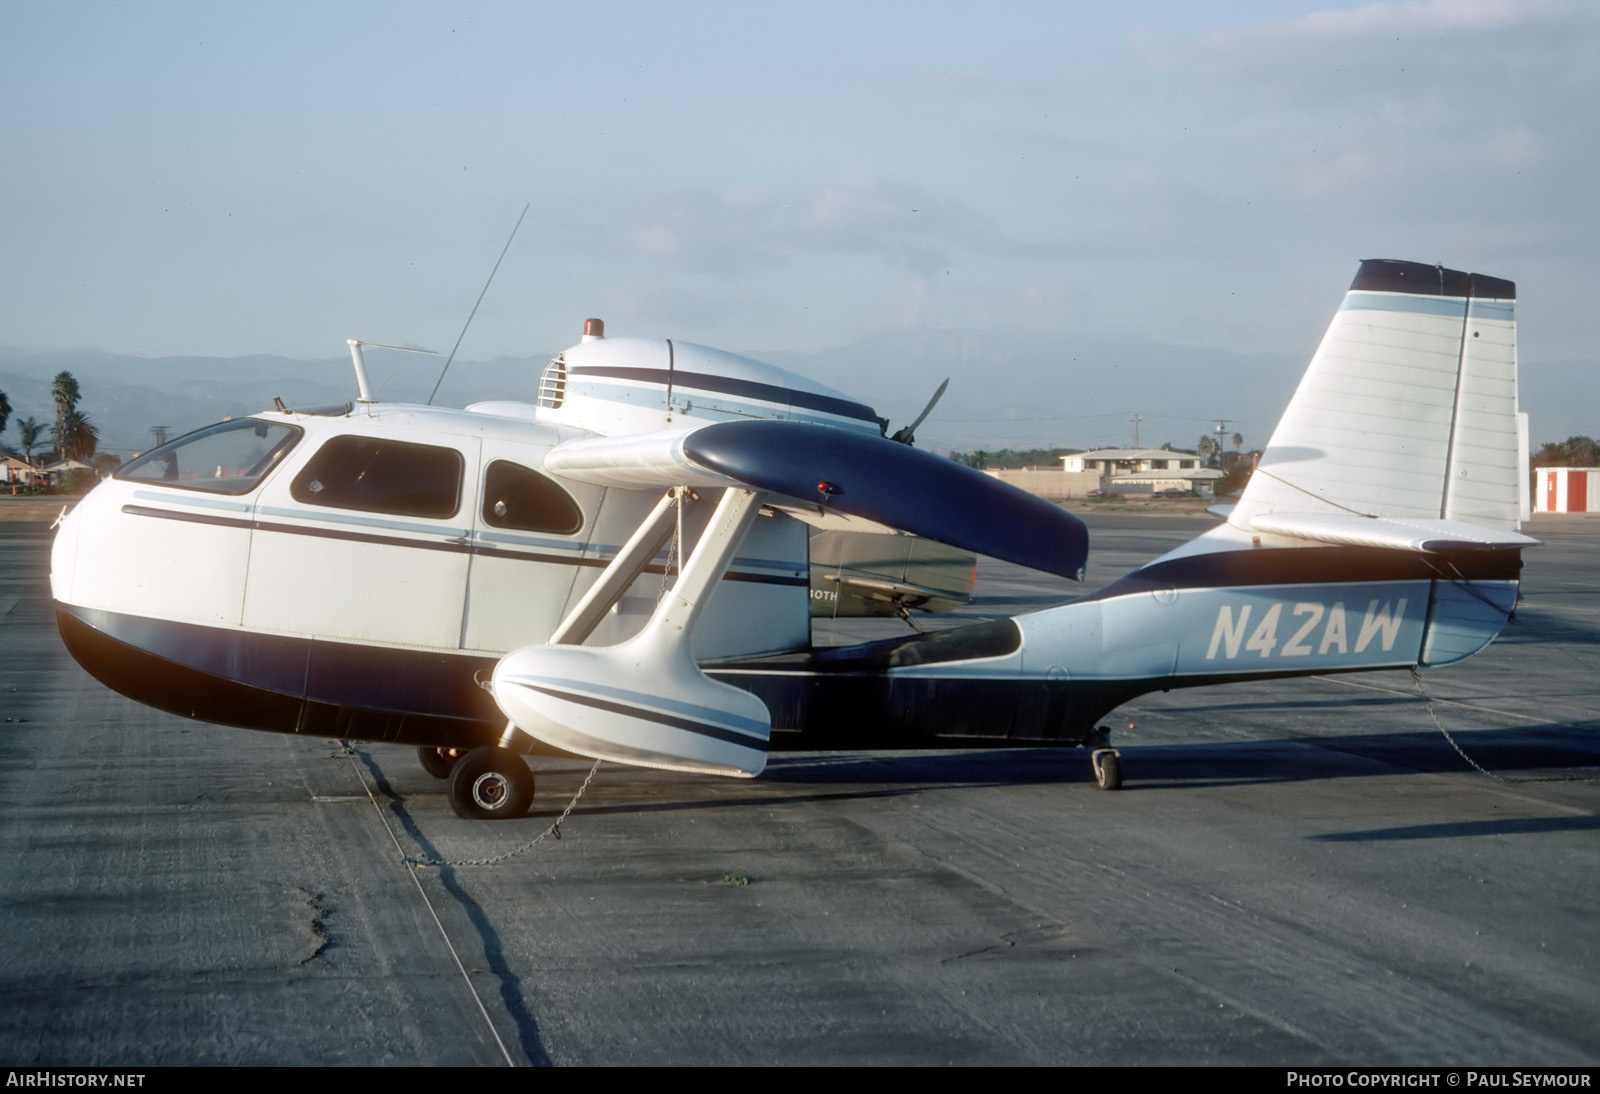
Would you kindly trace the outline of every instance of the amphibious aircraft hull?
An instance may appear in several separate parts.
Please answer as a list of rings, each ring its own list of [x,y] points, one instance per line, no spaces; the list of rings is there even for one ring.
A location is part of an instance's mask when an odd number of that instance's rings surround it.
[[[1428,555],[1356,546],[1210,554],[1155,563],[1092,595],[1047,612],[859,645],[708,664],[708,675],[758,696],[772,713],[773,749],[1033,746],[1083,742],[1106,713],[1143,693],[1245,680],[1445,662],[1474,653],[1498,631],[1515,603],[1520,551],[1490,550]],[[246,728],[447,748],[471,748],[497,741],[506,719],[479,681],[489,678],[498,658],[282,636],[145,618],[57,603],[59,629],[72,655],[100,681],[139,702],[188,717]],[[1278,604],[1270,640],[1261,626]],[[1119,646],[1117,634],[1140,636]]]

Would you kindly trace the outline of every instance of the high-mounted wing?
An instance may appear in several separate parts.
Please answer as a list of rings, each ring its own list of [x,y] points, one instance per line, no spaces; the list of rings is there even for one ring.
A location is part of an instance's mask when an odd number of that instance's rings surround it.
[[[1057,506],[955,462],[877,436],[806,422],[756,420],[720,422],[629,437],[592,437],[565,442],[548,453],[545,469],[565,477],[604,485],[637,487],[693,485],[746,487],[825,512],[838,512],[1036,569],[1081,580],[1088,547],[1087,530],[1081,520]]]

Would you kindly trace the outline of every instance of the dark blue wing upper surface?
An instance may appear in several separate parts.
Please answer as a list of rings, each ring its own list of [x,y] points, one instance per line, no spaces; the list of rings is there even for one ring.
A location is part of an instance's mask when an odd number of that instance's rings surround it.
[[[1087,529],[1081,520],[1055,505],[953,461],[879,437],[818,424],[777,421],[736,421],[712,424],[695,430],[684,442],[683,452],[699,465],[760,490],[782,495],[1033,568],[1081,580],[1088,547]]]

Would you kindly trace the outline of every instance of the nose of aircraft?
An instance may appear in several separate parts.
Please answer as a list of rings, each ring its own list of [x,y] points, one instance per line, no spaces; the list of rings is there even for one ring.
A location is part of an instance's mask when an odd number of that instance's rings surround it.
[[[82,520],[79,504],[73,506],[58,523],[52,547],[50,579],[53,600],[59,601],[70,601],[76,563],[78,542],[81,534]]]
[[[51,557],[51,586],[53,599],[59,603],[80,604],[82,595],[90,591],[81,587],[85,573],[98,568],[115,570],[121,563],[127,548],[121,523],[131,519],[123,513],[122,502],[128,499],[118,493],[118,484],[107,480],[71,505],[57,524]]]

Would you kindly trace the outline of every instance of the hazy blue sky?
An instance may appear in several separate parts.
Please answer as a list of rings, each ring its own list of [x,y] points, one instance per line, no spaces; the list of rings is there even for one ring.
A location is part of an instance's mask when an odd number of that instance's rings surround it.
[[[27,349],[90,347],[133,353],[340,355],[346,336],[449,348],[524,202],[533,207],[461,352],[470,358],[549,351],[574,342],[584,315],[606,316],[614,333],[666,335],[744,350],[823,348],[896,324],[1135,329],[1172,342],[1284,351],[1311,347],[1361,257],[1438,261],[1519,281],[1524,359],[1594,357],[1593,299],[1600,284],[1600,5],[1556,0],[1432,0],[1418,3],[844,4],[42,3],[0,4],[0,343]]]

